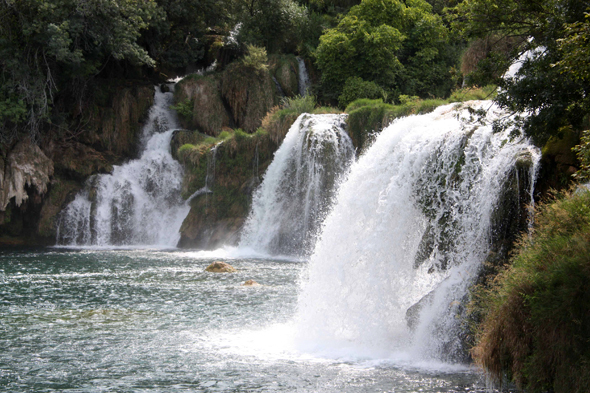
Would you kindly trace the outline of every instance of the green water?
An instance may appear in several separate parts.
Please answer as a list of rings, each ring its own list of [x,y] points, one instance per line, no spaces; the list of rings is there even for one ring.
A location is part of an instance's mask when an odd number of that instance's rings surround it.
[[[235,258],[227,259],[239,272],[231,274],[204,273],[204,268],[214,260],[211,255],[178,251],[136,250],[91,251],[51,249],[0,249],[0,392],[264,392],[447,392],[486,391],[480,374],[468,367],[437,367],[425,369],[383,361],[325,359],[299,352],[291,339],[293,328],[290,323],[296,311],[298,282],[307,263],[282,260]],[[241,284],[251,278],[264,286],[247,288]]]

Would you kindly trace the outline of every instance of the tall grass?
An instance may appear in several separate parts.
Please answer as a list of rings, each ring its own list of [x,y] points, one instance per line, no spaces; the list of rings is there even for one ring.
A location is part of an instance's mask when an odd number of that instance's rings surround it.
[[[483,304],[487,304],[477,344],[472,351],[473,358],[498,381],[506,376],[528,392],[582,393],[588,391],[590,384],[590,192],[578,190],[543,206],[538,213],[533,235],[523,237],[519,244],[511,266],[497,277],[494,286],[483,294]]]

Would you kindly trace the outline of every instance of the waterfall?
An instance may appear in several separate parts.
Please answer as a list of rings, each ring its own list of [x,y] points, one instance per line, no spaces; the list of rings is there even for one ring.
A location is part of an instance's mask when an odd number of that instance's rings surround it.
[[[301,57],[297,57],[299,73],[298,71],[298,77],[299,85],[298,83],[299,91],[299,95],[303,97],[307,95],[310,83],[309,78],[305,64],[305,62]]]
[[[318,226],[322,222],[340,177],[344,173],[354,157],[354,149],[351,141],[344,128],[346,115],[317,115],[303,114],[294,122],[277,152],[253,198],[253,207],[244,227],[240,247],[272,254],[297,255],[308,255],[312,247]]]
[[[141,155],[138,159],[132,160],[120,166],[115,166],[112,173],[92,176],[87,182],[85,187],[61,213],[58,222],[57,244],[73,246],[128,246],[147,245],[175,247],[180,237],[179,229],[189,210],[188,205],[180,198],[180,192],[183,172],[181,165],[170,155],[170,143],[173,132],[177,127],[175,115],[169,108],[172,104],[173,92],[162,92],[157,86],[154,103],[150,111],[148,120],[142,131],[140,142]]]
[[[301,349],[339,356],[379,358],[400,356],[404,358],[453,360],[460,351],[458,316],[464,306],[469,286],[473,283],[491,249],[495,218],[501,211],[500,202],[519,166],[528,168],[529,184],[534,185],[540,154],[525,138],[512,138],[509,131],[494,134],[490,121],[505,114],[489,101],[467,103],[457,108],[453,105],[442,106],[430,114],[398,119],[382,132],[371,147],[351,166],[346,181],[341,184],[332,210],[326,218],[309,263],[309,269],[300,296],[296,321]],[[470,117],[473,110],[487,110],[486,124],[481,124]]]

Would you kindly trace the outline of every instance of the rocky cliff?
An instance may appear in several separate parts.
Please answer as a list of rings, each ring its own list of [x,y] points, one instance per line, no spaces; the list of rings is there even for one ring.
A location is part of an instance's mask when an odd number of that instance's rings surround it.
[[[61,126],[47,132],[47,137],[37,144],[27,139],[20,140],[10,146],[2,146],[0,160],[0,244],[53,244],[55,239],[55,218],[65,204],[82,185],[86,178],[92,174],[110,172],[113,165],[135,155],[142,120],[153,102],[153,86],[122,81],[118,83],[111,82],[97,88],[92,98],[85,102],[79,116],[74,115],[67,121],[68,127]]]

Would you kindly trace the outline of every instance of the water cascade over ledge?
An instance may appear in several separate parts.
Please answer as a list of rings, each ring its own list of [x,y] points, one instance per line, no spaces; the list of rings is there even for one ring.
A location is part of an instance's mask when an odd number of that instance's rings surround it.
[[[303,114],[294,122],[277,152],[265,175],[262,183],[254,194],[251,212],[245,224],[239,248],[249,248],[263,253],[301,256],[308,255],[312,248],[317,234],[317,229],[325,216],[339,179],[346,171],[354,157],[354,149],[350,138],[345,130],[345,115],[317,115]]]
[[[143,129],[140,144],[141,153],[139,158],[115,167],[112,173],[93,176],[87,182],[86,186],[62,212],[58,222],[58,244],[73,246],[132,246],[143,245],[167,247],[175,247],[180,237],[179,230],[182,223],[189,211],[189,207],[180,197],[182,174],[182,166],[170,155],[170,142],[174,130],[178,128],[175,115],[169,108],[172,104],[173,94],[169,92],[163,92],[157,86],[154,103],[150,111],[148,121]]]
[[[346,180],[340,187],[332,210],[326,218],[309,263],[309,271],[300,294],[296,323],[301,349],[329,356],[361,358],[397,358],[419,360],[431,359],[454,361],[461,359],[461,328],[458,322],[466,301],[468,288],[474,281],[506,222],[523,219],[525,229],[527,217],[518,217],[517,208],[506,208],[515,187],[526,190],[515,196],[516,200],[531,201],[533,187],[537,174],[540,152],[524,138],[510,139],[510,131],[493,133],[490,121],[504,114],[489,101],[465,103],[461,110],[452,105],[443,106],[429,114],[398,119],[381,133],[373,144],[351,167]],[[465,106],[487,110],[487,124],[483,125],[475,121]]]

